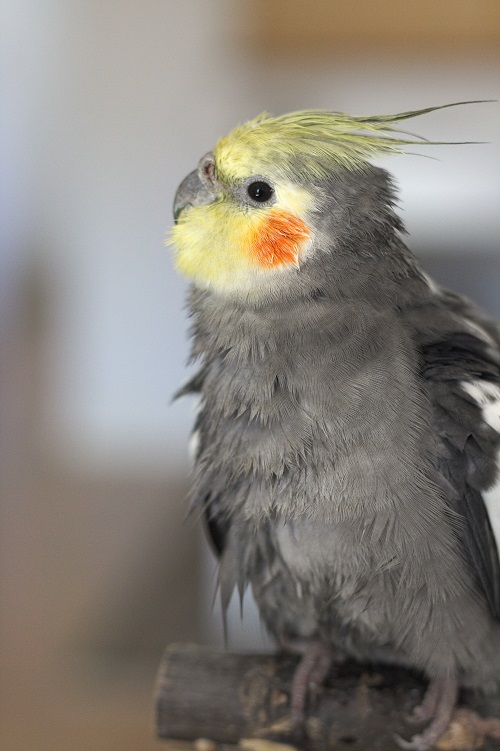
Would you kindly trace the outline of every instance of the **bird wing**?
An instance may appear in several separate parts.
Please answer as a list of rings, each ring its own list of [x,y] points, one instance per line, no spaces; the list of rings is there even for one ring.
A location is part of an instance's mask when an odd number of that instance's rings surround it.
[[[226,546],[230,523],[228,517],[215,514],[218,506],[218,495],[213,493],[209,487],[205,487],[202,482],[201,489],[191,503],[191,508],[201,507],[207,536],[216,555],[220,558]],[[205,365],[190,378],[174,395],[174,400],[187,396],[201,397],[203,386],[207,373],[208,366]],[[204,422],[206,418],[201,405],[198,409],[190,440],[190,449],[194,462],[202,452],[204,439]]]
[[[482,318],[467,301],[454,294],[442,291],[433,312],[440,318],[439,308],[444,305],[453,325],[439,335],[440,325],[435,326],[432,334],[421,337],[420,348],[422,361],[421,374],[426,384],[433,408],[435,424],[444,449],[444,456],[440,461],[440,470],[446,481],[456,489],[454,508],[461,516],[463,521],[458,533],[463,550],[483,590],[493,615],[500,620],[500,337],[500,332],[491,321]]]

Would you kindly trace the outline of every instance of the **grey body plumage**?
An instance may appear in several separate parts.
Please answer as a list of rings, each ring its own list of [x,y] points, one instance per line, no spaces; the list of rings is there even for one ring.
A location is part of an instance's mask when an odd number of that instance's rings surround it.
[[[182,393],[199,392],[202,406],[196,424],[200,439],[195,465],[192,502],[203,509],[220,557],[220,588],[224,608],[233,592],[250,585],[263,620],[279,644],[295,639],[322,640],[359,659],[394,662],[421,670],[431,679],[454,677],[459,683],[493,691],[500,684],[500,571],[497,545],[482,495],[499,482],[500,431],[484,418],[481,402],[463,384],[500,384],[500,329],[467,301],[432,284],[403,243],[401,222],[394,212],[393,183],[383,170],[368,166],[332,175],[315,185],[315,253],[288,276],[286,286],[260,297],[227,295],[193,286],[188,300],[192,318],[193,358],[201,360],[199,373]]]

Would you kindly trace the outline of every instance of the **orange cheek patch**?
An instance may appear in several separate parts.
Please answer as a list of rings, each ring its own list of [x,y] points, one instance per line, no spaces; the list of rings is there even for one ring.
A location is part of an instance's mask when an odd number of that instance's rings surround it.
[[[310,231],[307,225],[295,215],[282,210],[277,209],[271,211],[252,233],[254,235],[250,244],[251,253],[260,266],[270,268],[282,265],[297,263],[300,245],[310,237]]]

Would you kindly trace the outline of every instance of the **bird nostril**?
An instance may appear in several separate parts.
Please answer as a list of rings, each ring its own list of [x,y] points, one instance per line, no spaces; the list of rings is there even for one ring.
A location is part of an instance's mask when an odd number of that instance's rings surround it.
[[[199,170],[201,177],[207,181],[212,184],[216,181],[216,175],[215,160],[211,154],[206,154],[201,160],[199,166]]]

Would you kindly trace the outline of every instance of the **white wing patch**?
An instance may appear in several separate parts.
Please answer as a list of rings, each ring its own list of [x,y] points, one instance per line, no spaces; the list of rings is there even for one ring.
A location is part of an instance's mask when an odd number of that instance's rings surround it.
[[[459,320],[462,325],[464,325],[468,332],[476,336],[491,347],[495,349],[497,348],[497,344],[495,341],[485,329],[477,323],[462,315],[455,315],[456,320]],[[441,296],[443,292],[443,288],[429,275],[425,272],[421,270],[420,272],[430,291],[437,296]]]
[[[500,386],[491,382],[483,380],[476,380],[470,382],[462,381],[461,385],[465,392],[471,396],[481,410],[484,421],[500,434]],[[495,483],[487,490],[482,492],[482,496],[489,518],[495,539],[498,553],[500,557],[500,450],[496,458],[497,473]]]
[[[474,334],[476,336],[486,343],[491,347],[495,349],[497,347],[496,343],[490,335],[481,326],[470,320],[462,317],[462,321],[466,326],[470,333]]]
[[[483,499],[488,515],[493,532],[499,557],[500,557],[500,451],[497,457],[497,476],[495,484],[488,490],[482,492]]]
[[[191,435],[188,446],[188,450],[189,456],[192,462],[196,460],[198,453],[200,441],[200,430],[194,430]]]
[[[194,429],[191,434],[189,441],[188,448],[188,452],[190,460],[194,464],[198,456],[199,449],[200,445],[200,429]],[[203,398],[200,396],[196,401],[194,405],[193,411],[196,419],[203,408],[204,402]]]
[[[441,288],[435,281],[432,277],[425,272],[421,270],[421,274],[423,278],[427,284],[430,290],[433,294],[440,295],[442,290]]]
[[[472,382],[462,381],[462,387],[474,400],[481,409],[483,418],[487,424],[500,434],[500,386],[491,382],[482,380],[477,380]]]

